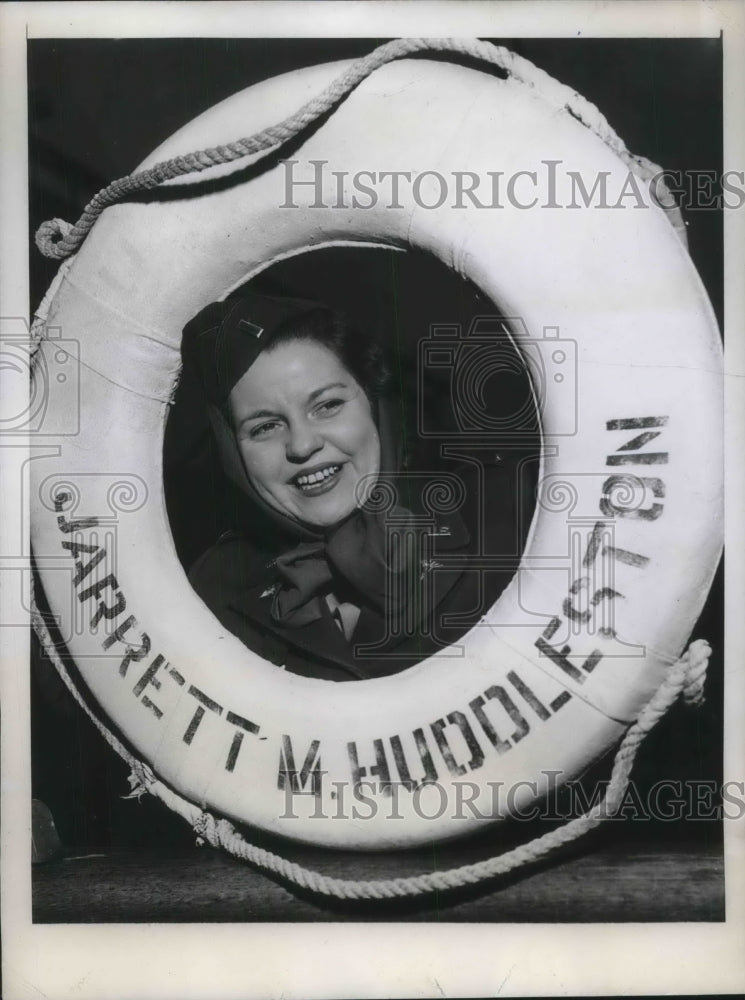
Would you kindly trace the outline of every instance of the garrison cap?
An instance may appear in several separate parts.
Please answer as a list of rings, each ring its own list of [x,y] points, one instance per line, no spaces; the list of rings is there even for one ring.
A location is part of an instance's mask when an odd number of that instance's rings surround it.
[[[184,328],[182,351],[184,360],[192,363],[204,389],[207,399],[217,407],[223,407],[232,389],[278,332],[293,328],[312,315],[320,314],[333,315],[327,307],[315,301],[286,297],[277,297],[245,292],[238,296],[210,304],[200,311]]]

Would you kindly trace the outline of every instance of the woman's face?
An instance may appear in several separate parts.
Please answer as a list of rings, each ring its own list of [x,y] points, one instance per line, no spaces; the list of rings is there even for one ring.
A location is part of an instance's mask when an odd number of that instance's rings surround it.
[[[329,527],[347,516],[364,501],[380,469],[380,442],[366,393],[332,351],[313,340],[286,341],[264,351],[234,387],[228,400],[236,437],[247,474],[258,494],[275,509],[316,527]],[[358,490],[361,477],[368,478]]]

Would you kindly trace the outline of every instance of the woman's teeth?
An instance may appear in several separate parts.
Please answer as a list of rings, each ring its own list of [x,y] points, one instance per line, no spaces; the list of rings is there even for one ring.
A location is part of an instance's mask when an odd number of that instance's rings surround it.
[[[322,482],[339,471],[341,467],[337,465],[331,465],[311,474],[298,476],[296,480],[297,485],[301,487],[307,487],[316,485]]]

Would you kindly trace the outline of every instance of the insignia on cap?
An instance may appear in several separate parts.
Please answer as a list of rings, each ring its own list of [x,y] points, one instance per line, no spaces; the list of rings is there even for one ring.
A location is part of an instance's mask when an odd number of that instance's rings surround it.
[[[256,325],[245,319],[240,319],[238,325],[241,330],[252,334],[255,338],[259,339],[264,332],[263,328]]]

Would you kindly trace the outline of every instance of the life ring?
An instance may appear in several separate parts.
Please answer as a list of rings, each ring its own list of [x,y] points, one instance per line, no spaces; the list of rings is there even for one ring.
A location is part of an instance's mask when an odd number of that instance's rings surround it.
[[[440,200],[440,178],[545,176],[546,149],[564,168],[554,179],[553,200],[568,205],[572,172],[605,179],[608,191],[628,190],[630,161],[539,86],[446,62],[406,59],[383,65],[366,78],[286,156],[307,183],[288,190],[288,167],[281,159],[236,161],[182,182],[166,197],[113,205],[105,211],[48,296],[38,370],[53,371],[59,351],[80,355],[77,393],[52,395],[43,422],[50,453],[32,462],[32,541],[44,595],[75,665],[77,684],[120,740],[167,789],[201,809],[303,842],[362,849],[384,849],[451,837],[529,806],[554,782],[572,779],[621,738],[681,652],[701,609],[720,555],[722,531],[722,359],[717,327],[703,287],[679,238],[644,184],[635,186],[645,206],[623,203],[624,210],[530,210],[516,198],[492,209]],[[392,677],[343,685],[291,675],[261,660],[225,631],[193,592],[176,557],[162,498],[163,427],[179,370],[181,329],[198,310],[284,257],[346,243],[424,249],[476,284],[504,313],[522,318],[513,331],[516,345],[534,370],[537,357],[545,377],[538,393],[544,443],[537,510],[518,573],[484,620],[463,639],[460,658],[436,656]],[[260,130],[291,114],[349,66],[336,62],[293,72],[242,91],[189,124],[152,154],[141,168]],[[417,194],[402,184],[395,203],[366,204],[352,186],[355,175],[395,171],[421,178]],[[565,361],[574,366],[575,383],[557,378]],[[537,199],[552,197],[539,180]]]

